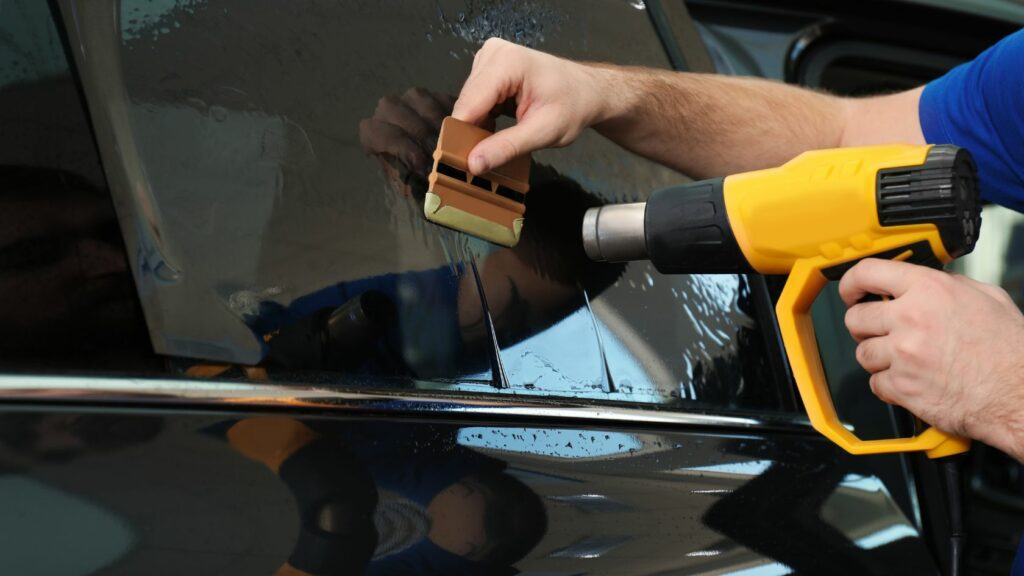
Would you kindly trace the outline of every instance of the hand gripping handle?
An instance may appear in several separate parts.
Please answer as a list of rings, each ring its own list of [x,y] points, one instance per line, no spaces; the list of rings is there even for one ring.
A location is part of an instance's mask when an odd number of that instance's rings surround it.
[[[812,426],[819,432],[851,454],[874,454],[917,451],[924,451],[930,459],[966,452],[970,447],[970,440],[952,435],[931,426],[914,437],[873,440],[861,440],[842,425],[836,413],[822,364],[810,312],[811,306],[830,278],[843,272],[862,258],[857,258],[838,266],[822,258],[797,260],[776,306],[777,316],[783,342],[801,398]],[[906,246],[892,251],[897,255],[877,254],[872,256],[904,259],[912,247]]]

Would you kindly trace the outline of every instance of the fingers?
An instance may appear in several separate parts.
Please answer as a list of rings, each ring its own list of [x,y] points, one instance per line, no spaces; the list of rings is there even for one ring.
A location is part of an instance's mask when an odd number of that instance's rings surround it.
[[[391,95],[380,99],[373,118],[397,126],[414,139],[420,142],[427,141],[435,131],[425,118],[404,101]]]
[[[858,342],[868,338],[886,335],[891,331],[890,316],[892,304],[888,302],[868,302],[856,304],[849,308],[845,316],[845,323],[852,337]]]
[[[522,83],[522,77],[517,58],[507,58],[499,65],[491,65],[497,53],[516,47],[500,39],[493,38],[488,40],[478,52],[474,59],[473,68],[462,89],[453,109],[452,115],[459,120],[475,124],[482,124],[494,108],[517,93]]]
[[[402,102],[418,114],[424,121],[428,123],[435,133],[439,131],[444,117],[448,116],[454,102],[454,97],[447,95],[441,95],[435,94],[423,88],[416,87],[408,89],[402,97]]]
[[[869,384],[872,392],[881,400],[889,404],[897,404],[889,394],[891,387],[889,370],[885,370],[872,374],[869,380]]]
[[[404,130],[394,125],[375,118],[361,120],[359,131],[360,141],[364,149],[370,154],[389,155],[396,158],[412,171],[422,174],[428,173],[431,162],[427,154]]]
[[[869,294],[888,295],[895,297],[902,296],[919,277],[924,274],[937,272],[920,266],[898,261],[869,258],[860,262],[843,275],[839,285],[839,294],[848,307],[852,306]]]
[[[496,133],[477,144],[471,152],[468,161],[470,173],[478,175],[505,164],[514,158],[534,151],[550,144],[554,137],[551,128],[551,123],[545,121],[544,115],[533,115],[520,123]]]
[[[890,368],[892,361],[892,353],[891,340],[887,337],[877,337],[864,340],[856,347],[856,358],[859,364],[867,371],[871,373],[881,372]]]
[[[499,71],[492,71],[469,76],[453,107],[452,116],[466,122],[479,125],[487,119],[494,108],[508,99],[511,79],[498,76]]]

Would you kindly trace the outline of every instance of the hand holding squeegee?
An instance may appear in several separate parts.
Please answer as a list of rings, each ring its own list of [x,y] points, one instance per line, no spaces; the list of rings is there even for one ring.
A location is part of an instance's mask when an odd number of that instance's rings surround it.
[[[515,246],[519,242],[525,214],[525,196],[529,189],[530,156],[522,156],[478,176],[473,176],[468,170],[468,156],[475,145],[491,134],[487,130],[447,116],[443,121],[436,150],[433,155],[433,167],[428,179],[429,188],[424,201],[424,214],[429,221],[509,247]]]

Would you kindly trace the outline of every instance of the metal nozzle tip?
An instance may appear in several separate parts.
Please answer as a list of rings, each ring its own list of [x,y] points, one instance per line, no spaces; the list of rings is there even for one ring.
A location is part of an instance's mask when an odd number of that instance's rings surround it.
[[[583,239],[583,244],[586,255],[593,261],[601,262],[605,261],[601,253],[597,227],[601,208],[589,208],[584,215],[582,231]]]
[[[585,253],[591,260],[601,262],[623,262],[648,258],[644,225],[646,203],[632,203],[630,204],[610,205],[588,209],[583,218],[582,234]]]

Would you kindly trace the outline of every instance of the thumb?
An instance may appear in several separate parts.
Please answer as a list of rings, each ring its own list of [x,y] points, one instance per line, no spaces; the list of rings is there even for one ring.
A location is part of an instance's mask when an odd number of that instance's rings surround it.
[[[479,175],[507,163],[513,159],[550,145],[553,141],[552,131],[549,124],[536,117],[532,119],[527,119],[516,125],[500,131],[488,137],[477,144],[470,153],[468,160],[469,170],[475,175]]]

